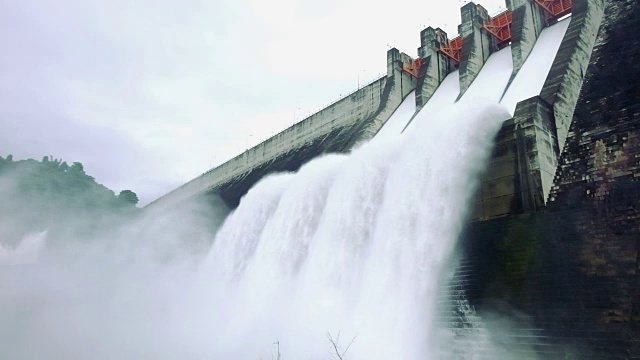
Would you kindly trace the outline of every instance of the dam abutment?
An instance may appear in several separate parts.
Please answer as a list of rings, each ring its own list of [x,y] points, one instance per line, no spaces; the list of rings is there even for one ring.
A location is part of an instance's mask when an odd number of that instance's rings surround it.
[[[598,33],[604,17],[605,0],[573,0],[571,21],[540,95],[548,103],[553,104],[559,147],[563,149],[578,99],[591,57]]]
[[[474,283],[467,287],[467,296],[480,318],[511,317],[521,313],[520,319],[500,341],[506,345],[519,344],[534,352],[544,359],[640,359],[640,226],[640,139],[640,94],[637,35],[640,30],[640,5],[635,0],[575,3],[580,11],[562,44],[565,53],[558,55],[553,65],[558,67],[547,81],[557,93],[545,99],[557,99],[552,109],[557,122],[558,107],[565,107],[575,101],[565,132],[558,131],[558,136],[566,135],[557,163],[545,207],[470,223],[463,237],[465,267],[474,269]],[[604,20],[596,38],[590,39],[598,18]],[[568,89],[559,84],[576,80],[581,87]],[[576,64],[582,64],[583,77],[575,78]],[[592,41],[593,51],[584,48],[586,41]],[[541,96],[540,106],[550,103]],[[581,62],[587,54],[591,57],[587,63]],[[574,66],[566,65],[573,56]]]
[[[591,58],[591,53],[604,16],[604,4],[602,0],[575,0],[573,4],[570,23],[549,71],[539,96],[517,103],[514,118],[504,123],[496,142],[488,170],[482,180],[482,187],[474,205],[473,218],[479,220],[538,210],[546,206],[553,183],[560,153],[564,145],[582,86]],[[517,62],[522,51],[531,52],[533,47],[529,43],[536,41],[524,38],[537,39],[540,34],[537,27],[527,28],[526,24],[517,24],[518,12],[528,13],[532,24],[540,20],[537,16],[539,10],[529,10],[531,2],[524,3],[513,0],[508,6],[518,6],[514,11],[514,21],[512,51],[514,62],[514,74],[511,80],[516,76]]]

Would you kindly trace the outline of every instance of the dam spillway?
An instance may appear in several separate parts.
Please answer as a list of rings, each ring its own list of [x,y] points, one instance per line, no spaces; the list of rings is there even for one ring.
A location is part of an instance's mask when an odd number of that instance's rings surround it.
[[[271,172],[294,171],[312,158],[321,154],[347,152],[356,145],[375,137],[382,137],[399,131],[391,130],[395,123],[403,123],[402,130],[417,117],[427,119],[430,114],[445,109],[463,97],[486,97],[492,91],[490,102],[501,102],[513,112],[518,102],[539,95],[566,32],[571,18],[543,29],[537,34],[532,29],[522,29],[540,39],[529,46],[531,54],[519,66],[523,71],[517,71],[512,59],[517,59],[515,48],[523,48],[516,43],[499,48],[486,31],[469,33],[470,38],[482,37],[490,46],[480,54],[474,54],[471,48],[458,65],[439,50],[444,45],[440,43],[447,36],[441,29],[426,28],[421,34],[422,45],[418,50],[425,58],[424,74],[417,78],[402,70],[415,59],[394,49],[387,52],[387,75],[374,81],[315,114],[216,168],[210,170],[148,205],[147,208],[169,208],[189,199],[204,194],[219,196],[233,209],[241,198],[255,182]],[[461,9],[469,24],[460,28],[475,28],[489,16],[481,6],[470,3]],[[512,210],[503,208],[484,211],[479,217],[501,216]],[[408,121],[399,118],[409,106],[417,109]],[[474,78],[471,82],[467,81],[463,93],[461,83],[463,79]],[[587,67],[588,59],[582,59],[583,67]],[[468,61],[476,66],[465,66]],[[513,196],[525,196],[514,192]]]
[[[449,299],[460,290],[474,311],[479,322],[487,323],[486,314],[508,315],[513,322],[512,333],[501,336],[500,342],[519,354],[527,354],[535,358],[626,359],[639,355],[640,294],[637,178],[640,173],[634,161],[638,151],[638,90],[633,77],[615,74],[622,69],[634,75],[638,66],[616,58],[616,50],[638,27],[638,5],[631,1],[573,1],[572,16],[543,28],[537,25],[543,15],[532,1],[507,3],[515,16],[512,44],[484,52],[478,39],[491,39],[478,28],[468,27],[461,33],[465,39],[458,68],[432,45],[438,29],[424,29],[420,56],[431,58],[417,78],[402,70],[416,60],[392,48],[387,55],[389,65],[387,75],[326,109],[220,167],[209,172],[151,204],[150,209],[175,206],[192,197],[208,194],[219,196],[233,208],[247,191],[265,175],[280,171],[295,171],[317,155],[336,152],[345,153],[364,140],[384,144],[400,136],[407,136],[468,98],[484,97],[487,103],[500,103],[511,112],[512,118],[501,123],[486,170],[480,176],[480,184],[468,216],[473,220],[462,236],[463,261],[451,279]],[[463,7],[463,19],[471,23],[487,20],[487,15],[473,3]],[[624,47],[625,58],[638,60],[637,47]]]

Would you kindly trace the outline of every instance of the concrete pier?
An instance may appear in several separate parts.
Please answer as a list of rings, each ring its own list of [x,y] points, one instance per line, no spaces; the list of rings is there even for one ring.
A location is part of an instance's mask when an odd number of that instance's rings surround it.
[[[543,10],[536,4],[529,0],[506,0],[507,8],[513,12],[512,41],[511,45],[514,70],[514,76],[518,72],[531,52],[542,30],[547,24]]]
[[[421,70],[416,89],[416,105],[417,109],[421,109],[433,95],[446,76],[452,71],[453,67],[452,61],[440,51],[441,46],[445,45],[448,41],[446,32],[439,28],[436,29],[429,27],[420,32],[421,46],[418,50],[419,57],[425,59],[425,64]]]
[[[553,183],[560,152],[564,146],[594,45],[597,34],[603,19],[604,6],[602,0],[574,0],[571,22],[539,96],[518,103],[513,119],[505,122],[497,138],[489,169],[482,179],[482,188],[474,205],[473,218],[479,220],[540,210],[546,206]],[[529,54],[542,28],[534,24],[540,21],[537,5],[531,9],[529,1],[517,3],[513,0],[507,4],[515,7],[513,33],[521,37],[511,45],[514,62],[526,60],[520,56]],[[526,20],[515,23],[518,17]]]
[[[489,57],[492,51],[492,39],[490,34],[482,29],[490,18],[486,9],[480,5],[471,2],[464,5],[461,9],[462,22],[459,26],[459,33],[464,39],[459,67],[460,81],[460,94],[463,95],[480,72],[486,61]]]
[[[553,105],[558,141],[561,150],[564,146],[573,115],[587,70],[598,32],[604,17],[604,0],[573,0],[573,9],[571,22],[540,96],[548,103]]]
[[[497,137],[489,166],[481,181],[481,189],[474,205],[473,218],[480,220],[543,209],[553,183],[559,151],[555,130],[552,106],[537,96],[521,102],[517,106],[514,118],[504,123]]]

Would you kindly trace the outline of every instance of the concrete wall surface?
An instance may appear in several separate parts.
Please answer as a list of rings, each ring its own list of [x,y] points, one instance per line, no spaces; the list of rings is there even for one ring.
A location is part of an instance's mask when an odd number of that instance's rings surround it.
[[[508,10],[513,11],[512,44],[512,53],[514,69],[514,74],[517,74],[531,52],[542,30],[547,25],[543,10],[532,1],[528,0],[507,0]]]
[[[444,45],[448,41],[446,32],[438,28],[436,29],[429,27],[421,31],[420,35],[421,41],[421,47],[417,49],[419,56],[423,59],[424,63],[418,78],[415,96],[417,109],[421,109],[429,100],[434,94],[440,85],[453,68],[452,61],[440,51],[440,47]]]
[[[504,123],[496,139],[489,165],[481,180],[481,188],[473,206],[472,219],[479,220],[538,210],[544,207],[553,182],[559,153],[553,120],[552,107],[537,95],[518,104],[514,118]]]
[[[358,142],[372,138],[398,107],[406,95],[416,88],[416,103],[418,110],[428,101],[456,64],[439,50],[448,43],[447,34],[441,30],[428,27],[421,32],[421,46],[417,51],[425,62],[417,79],[402,71],[402,67],[413,63],[413,58],[394,49],[387,52],[387,76],[379,79],[238,156],[194,179],[152,203],[147,207],[172,206],[190,198],[209,193],[216,193],[232,208],[238,204],[240,198],[262,177],[273,172],[294,171],[313,158],[323,153],[348,151]],[[486,219],[539,209],[546,206],[559,153],[565,141],[599,27],[603,18],[604,0],[574,0],[572,19],[539,97],[521,102],[517,107],[515,118],[505,123],[498,137],[489,169],[483,178],[481,190],[474,204],[473,219]],[[480,5],[470,2],[461,7],[462,22],[459,29],[464,41],[459,71],[460,77],[461,95],[477,76],[492,51],[496,50],[495,41],[483,27],[489,19],[487,11]],[[515,66],[514,75],[533,47],[542,29],[548,22],[537,4],[523,0],[511,0],[506,3],[514,12],[512,51]]]
[[[551,69],[540,96],[551,105],[553,103],[559,147],[563,148],[571,122],[583,81],[589,66],[592,51],[596,41],[597,34],[604,17],[604,0],[573,0],[572,17],[567,33],[561,45],[556,59]]]
[[[570,24],[539,96],[518,103],[513,119],[504,123],[496,139],[496,143],[487,173],[483,177],[481,190],[474,202],[472,216],[474,220],[487,219],[538,210],[546,206],[551,190],[560,152],[564,144],[582,86],[584,78],[587,73],[595,40],[603,20],[604,7],[603,0],[575,0]],[[540,22],[538,9],[530,7],[531,3],[513,0],[508,6],[514,7],[514,41],[512,45],[512,54],[514,61],[514,77],[517,72],[516,63],[529,54],[541,31],[536,24]]]
[[[239,200],[254,183],[269,173],[283,171],[295,171],[304,163],[323,153],[349,151],[356,143],[372,138],[409,93],[415,89],[416,80],[402,71],[402,55],[396,48],[388,51],[388,74],[338,101],[219,166],[208,171],[148,205],[148,209],[175,206],[188,199],[209,193],[217,193],[232,208],[238,205]]]
[[[494,49],[493,44],[492,37],[487,31],[483,30],[483,26],[488,22],[490,18],[486,9],[480,5],[471,2],[464,5],[461,9],[461,15],[462,21],[459,27],[459,33],[464,39],[459,67],[460,81],[460,97],[466,92],[480,72],[491,53]]]
[[[558,163],[546,209],[471,223],[463,240],[465,258],[463,270],[469,280],[464,287],[467,300],[483,323],[488,327],[492,319],[509,318],[509,331],[500,335],[497,344],[511,351],[513,358],[561,359],[640,359],[640,82],[640,42],[636,36],[640,31],[640,3],[635,0],[606,1],[606,16],[597,38],[591,59]]]

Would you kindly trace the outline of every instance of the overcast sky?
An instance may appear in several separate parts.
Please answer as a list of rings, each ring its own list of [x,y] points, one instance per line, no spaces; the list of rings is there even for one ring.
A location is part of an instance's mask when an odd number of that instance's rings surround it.
[[[467,1],[431,0],[397,2],[362,0],[252,0],[234,1],[202,0],[7,0],[0,3],[0,155],[12,154],[18,159],[48,155],[71,162],[80,160],[88,173],[113,190],[132,189],[146,203],[312,113],[346,93],[386,72],[386,51],[392,46],[415,57],[420,30],[429,25],[442,28],[453,36],[460,19],[459,7]],[[480,1],[492,14],[504,7],[504,0]]]

